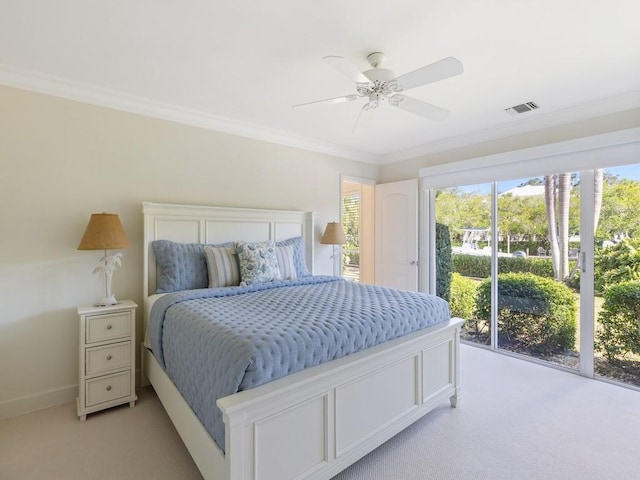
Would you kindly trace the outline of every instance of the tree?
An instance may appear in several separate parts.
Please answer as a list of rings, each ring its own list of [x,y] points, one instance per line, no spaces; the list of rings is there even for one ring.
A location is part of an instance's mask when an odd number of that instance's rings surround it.
[[[545,199],[547,218],[548,232],[553,269],[555,278],[558,279],[560,274],[560,256],[558,238],[558,231],[556,223],[556,175],[548,175],[544,177],[545,195]]]
[[[640,182],[628,179],[626,179],[613,183],[605,179],[603,191],[602,210],[601,219],[597,231],[597,236],[599,240],[611,240],[618,236],[632,237],[640,235],[640,201]]]
[[[544,199],[540,196],[515,196],[510,193],[505,194],[500,194],[498,198],[498,229],[503,240],[507,240],[508,245],[510,240],[521,241],[531,241],[547,237],[547,235]],[[507,253],[511,252],[508,247]]]
[[[544,178],[538,177],[533,177],[522,183],[518,185],[518,187],[529,186],[527,185],[536,186],[544,185]]]
[[[437,222],[435,231],[436,237],[436,295],[448,301],[450,300],[452,268],[451,251],[451,242],[449,228],[445,225]]]
[[[545,201],[547,212],[547,219],[555,278],[559,281],[569,280],[574,272],[569,275],[569,233],[571,202],[571,191],[572,185],[578,186],[580,182],[574,181],[575,177],[569,173],[561,173],[561,174],[545,176]],[[602,207],[604,176],[602,168],[594,171],[594,227],[597,231],[600,214]]]
[[[441,223],[448,226],[451,232],[452,239],[456,239],[458,243],[462,240],[462,230],[468,228],[489,228],[491,224],[490,195],[485,193],[469,191],[469,192],[456,188],[448,188],[436,192],[436,222]]]
[[[557,235],[559,246],[559,270],[556,277],[558,281],[562,281],[569,275],[569,226],[570,198],[572,183],[572,177],[570,173],[558,174],[558,189],[557,193],[558,197],[558,235]]]
[[[604,173],[603,169],[598,169],[594,171],[594,232],[597,232],[598,225],[602,207],[603,196],[604,180]]]

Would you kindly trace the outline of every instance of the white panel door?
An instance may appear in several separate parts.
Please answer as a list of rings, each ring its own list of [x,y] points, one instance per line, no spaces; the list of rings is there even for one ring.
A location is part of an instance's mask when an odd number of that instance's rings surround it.
[[[375,186],[375,283],[379,285],[414,291],[418,291],[418,181],[418,179],[377,185]]]

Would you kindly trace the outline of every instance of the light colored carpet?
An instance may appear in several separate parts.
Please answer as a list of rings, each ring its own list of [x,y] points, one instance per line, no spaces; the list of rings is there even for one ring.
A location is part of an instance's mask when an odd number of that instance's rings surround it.
[[[474,347],[462,346],[462,395],[457,410],[443,405],[339,475],[333,480],[380,480],[384,479],[411,480],[573,480],[636,480],[640,478],[640,392],[600,382]]]
[[[146,388],[140,395],[135,407],[129,408],[128,404],[89,415],[86,422],[79,422],[75,403],[66,404],[0,422],[0,480],[95,480],[198,479],[202,478],[154,392]]]
[[[640,393],[468,346],[462,346],[462,374],[463,394],[457,410],[446,403],[337,476],[334,480],[475,480],[640,479],[638,456],[640,445]],[[0,480],[81,479],[177,479],[202,479],[152,390],[144,390],[133,410],[125,406],[90,415],[85,423],[78,422],[74,404],[68,404],[0,422]]]

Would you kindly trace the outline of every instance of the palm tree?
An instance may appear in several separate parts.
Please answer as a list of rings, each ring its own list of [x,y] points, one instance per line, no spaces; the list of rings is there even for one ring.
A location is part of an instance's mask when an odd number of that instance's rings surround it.
[[[547,220],[551,255],[554,273],[554,277],[558,280],[560,269],[559,261],[560,255],[558,240],[558,231],[556,221],[556,175],[548,175],[544,177],[545,197]]]
[[[558,198],[558,230],[559,254],[559,270],[556,278],[560,281],[565,280],[569,273],[569,220],[571,183],[571,173],[558,174],[558,188],[557,192]]]
[[[569,275],[569,254],[568,256],[570,194],[572,186],[572,177],[570,173],[563,173],[555,175],[548,175],[544,177],[546,211],[554,275],[557,281],[564,281],[572,277],[576,269]],[[602,205],[604,174],[603,169],[595,169],[594,174],[594,232],[597,228]]]
[[[596,169],[594,172],[594,234],[597,230],[602,206],[604,183],[604,173],[603,169]]]

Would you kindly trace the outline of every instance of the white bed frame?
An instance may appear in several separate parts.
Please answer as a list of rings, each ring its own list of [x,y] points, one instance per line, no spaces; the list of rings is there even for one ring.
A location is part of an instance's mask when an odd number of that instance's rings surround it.
[[[206,480],[312,480],[329,479],[417,420],[447,398],[455,408],[459,394],[459,337],[462,320],[453,318],[447,322],[366,350],[218,400],[225,424],[225,454],[218,448],[181,395],[147,348],[142,347],[143,369],[203,476]],[[305,238],[307,266],[313,272],[314,213],[300,212],[161,204],[145,202],[143,206],[144,220],[144,300],[155,291],[156,267],[150,242],[161,239],[183,242],[216,243],[234,240],[256,241],[285,239],[301,235]]]

